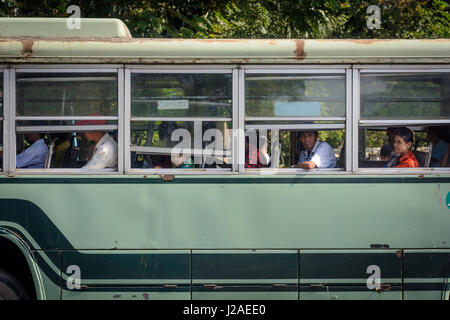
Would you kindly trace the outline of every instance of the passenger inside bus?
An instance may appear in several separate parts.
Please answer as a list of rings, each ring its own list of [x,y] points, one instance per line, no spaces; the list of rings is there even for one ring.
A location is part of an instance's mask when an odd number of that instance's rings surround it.
[[[301,150],[299,160],[295,167],[304,169],[323,168],[336,168],[337,164],[337,161],[332,147],[326,142],[318,140],[318,131],[303,131],[300,135],[300,141],[303,149]]]
[[[144,155],[148,163],[147,167],[155,169],[170,168],[192,168],[193,166],[192,158],[189,156],[180,155],[164,154],[157,154],[153,155]],[[178,130],[178,125],[174,122],[163,122],[159,125],[158,132],[159,143],[165,146],[172,148],[175,146],[176,142],[171,140],[172,134],[177,128]]]
[[[387,167],[404,168],[412,168],[419,167],[419,163],[417,159],[411,150],[414,136],[412,131],[410,129],[403,127],[399,127],[395,132],[393,145],[394,151],[396,155],[388,162]]]
[[[46,157],[48,152],[48,148],[44,140],[44,134],[38,133],[26,133],[25,136],[26,141],[31,145],[16,156],[16,168],[44,168]]]
[[[430,162],[430,167],[442,167],[447,165],[447,162],[443,160],[449,146],[450,136],[449,138],[448,127],[431,126],[426,128],[427,137],[427,141],[432,145],[431,157]]]
[[[88,161],[81,169],[92,169],[115,168],[117,167],[118,159],[118,149],[116,141],[111,137],[108,133],[99,131],[89,131],[85,132],[82,132],[83,137],[89,141],[95,143],[92,157]],[[75,122],[75,125],[106,125],[106,120],[80,120]]]
[[[380,150],[380,159],[383,161],[388,161],[391,157],[394,152],[394,151],[390,144],[385,144]]]
[[[257,143],[251,142],[249,141],[249,137],[246,137],[245,142],[245,168],[260,168],[269,167],[271,162],[270,157],[267,151],[267,147],[268,143],[267,138],[262,136],[258,138],[259,144],[259,149]]]

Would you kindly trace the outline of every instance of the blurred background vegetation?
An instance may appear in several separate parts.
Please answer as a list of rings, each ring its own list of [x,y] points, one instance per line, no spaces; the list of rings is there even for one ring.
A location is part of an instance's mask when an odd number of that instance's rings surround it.
[[[236,0],[225,1],[217,0],[188,0],[182,1],[140,0],[136,1],[124,0],[82,0],[78,1],[52,0],[37,1],[33,0],[0,0],[0,16],[19,17],[69,17],[66,8],[70,5],[78,5],[81,10],[81,17],[117,18],[125,22],[134,37],[159,38],[288,38],[405,38],[450,38],[450,9],[449,1],[439,0],[372,0],[368,1],[352,0]],[[366,22],[369,15],[365,12],[370,5],[378,5],[381,10],[381,29],[367,29]]]

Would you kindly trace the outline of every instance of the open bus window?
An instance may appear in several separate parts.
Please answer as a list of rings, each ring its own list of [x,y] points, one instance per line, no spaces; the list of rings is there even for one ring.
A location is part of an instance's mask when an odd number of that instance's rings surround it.
[[[62,169],[98,170],[116,171],[118,167],[118,102],[117,75],[113,73],[49,73],[18,73],[16,79],[16,169]]]
[[[150,121],[132,122],[131,127],[131,158],[132,168],[155,169],[163,169],[176,168],[180,169],[207,168],[231,168],[232,164],[231,153],[231,143],[232,133],[228,122],[212,121],[199,121]]]
[[[359,152],[359,167],[364,168],[380,168],[387,167],[390,160],[396,155],[393,143],[395,132],[399,127],[391,127],[389,128],[374,128],[360,129]],[[409,127],[413,134],[413,140],[411,146],[411,150],[418,162],[419,167],[426,167],[430,149],[427,140],[427,136],[423,127]]]
[[[232,80],[231,73],[166,73],[160,74],[143,72],[131,74],[131,87],[130,160],[132,169],[221,169],[232,170]]]
[[[246,131],[246,157],[245,168],[294,168],[301,160],[306,161],[305,155],[311,155],[312,160],[318,159],[316,169],[321,169],[325,168],[330,169],[345,168],[345,151],[344,147],[345,137],[345,130],[316,130],[312,129],[302,130],[285,130],[281,129],[277,130],[253,130],[251,129]],[[317,138],[311,150],[312,153],[306,152],[306,147],[302,144],[301,133],[317,133]],[[315,159],[313,154],[317,154]],[[318,146],[321,150],[318,152]],[[322,162],[319,161],[322,156]]]
[[[84,169],[88,170],[101,169],[117,169],[118,156],[117,139],[117,125],[113,124],[107,124],[105,120],[81,120],[75,121],[75,125],[68,124],[63,121],[39,121],[20,121],[16,123],[16,149],[17,153],[16,160],[16,167],[20,169]]]

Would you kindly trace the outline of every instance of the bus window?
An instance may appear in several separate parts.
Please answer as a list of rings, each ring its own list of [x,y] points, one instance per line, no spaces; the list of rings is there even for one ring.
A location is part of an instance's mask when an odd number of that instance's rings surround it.
[[[388,128],[374,128],[360,129],[360,138],[361,136],[359,147],[359,167],[364,168],[379,168],[388,167],[389,160],[390,160],[396,155],[393,142],[396,129],[403,127],[390,127]],[[429,147],[423,127],[409,127],[413,134],[413,140],[411,146],[411,150],[417,160],[420,167],[425,167],[427,156],[429,151]]]
[[[231,170],[232,164],[231,152],[232,148],[232,83],[231,73],[218,74],[212,73],[167,73],[161,74],[145,73],[131,73],[131,116],[130,133],[131,169],[224,169]]]
[[[447,131],[450,114],[450,104],[448,103],[450,95],[450,74],[434,72],[420,74],[416,72],[393,72],[391,73],[361,73],[361,95],[360,102],[361,108],[360,112],[361,116],[358,145],[359,149],[358,155],[360,168],[383,167],[404,167],[394,162],[407,154],[397,154],[394,144],[394,134],[400,130],[407,133],[412,132],[411,150],[412,154],[411,158],[417,160],[417,164],[414,160],[409,167],[431,167],[437,165],[431,161],[432,156],[438,153],[441,160],[446,152],[449,141],[448,134],[433,135],[434,139],[430,139],[430,133],[426,133],[428,127],[435,126],[443,130],[431,130],[435,133]],[[433,144],[437,145],[433,152]],[[389,150],[390,156],[385,156]]]
[[[248,130],[246,134],[247,139],[246,146],[246,168],[264,168],[268,167],[275,168],[294,168],[299,162],[301,153],[306,150],[301,141],[301,135],[303,131],[297,130],[264,130],[262,129],[257,131],[253,130]],[[345,152],[344,148],[345,134],[345,130],[317,130],[309,130],[304,132],[317,132],[317,137],[316,142],[318,146],[322,143],[325,144],[320,148],[327,146],[330,163],[329,165],[319,165],[319,168],[345,168]],[[256,161],[254,157],[248,155],[256,152],[259,157],[260,161]],[[267,146],[263,145],[267,139]]]
[[[345,152],[344,143],[345,139],[346,103],[346,76],[344,70],[335,70],[329,73],[298,73],[273,71],[273,73],[251,70],[246,72],[245,83],[245,126],[250,148],[255,145],[251,140],[257,141],[260,136],[267,137],[268,144],[267,151],[270,157],[270,167],[283,169],[295,168],[299,161],[301,152],[306,149],[301,142],[300,136],[302,131],[309,131],[314,132],[314,138],[320,148],[320,152],[326,147],[329,158],[334,160],[332,164],[326,165],[328,169],[345,168]],[[245,168],[265,168],[267,165],[260,165],[252,166],[246,163]],[[258,150],[262,159],[265,155],[263,151]],[[254,154],[250,150],[245,153]],[[317,152],[317,145],[313,152]],[[320,162],[318,167],[322,169]]]
[[[412,73],[396,74],[361,74],[361,119],[391,119],[395,120],[406,119],[448,119],[450,116],[450,103],[448,103],[450,88],[450,73],[440,73],[420,74]]]
[[[44,72],[37,73],[31,72],[18,72],[16,78],[16,128],[17,144],[16,169],[76,169],[95,170],[100,169],[117,170],[118,162],[118,102],[117,73],[70,73]]]
[[[0,72],[0,172],[3,168],[3,116],[4,112],[3,107],[3,74],[4,73]]]
[[[246,117],[252,117],[345,117],[345,75],[341,74],[318,75],[316,74],[251,74],[246,77],[246,85],[245,89],[246,99]]]
[[[231,168],[232,163],[231,154],[231,140],[232,134],[227,122],[211,121],[132,121],[131,126],[131,160],[132,168],[153,169],[163,169],[176,168],[180,169],[207,168]],[[197,140],[195,137],[201,137]]]

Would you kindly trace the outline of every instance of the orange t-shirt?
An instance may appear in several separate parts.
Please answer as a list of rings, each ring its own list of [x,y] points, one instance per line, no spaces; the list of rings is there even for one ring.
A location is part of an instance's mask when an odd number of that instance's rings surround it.
[[[412,168],[419,167],[419,164],[415,156],[412,152],[413,151],[407,151],[409,152],[405,155],[399,158],[399,162],[396,168]]]

